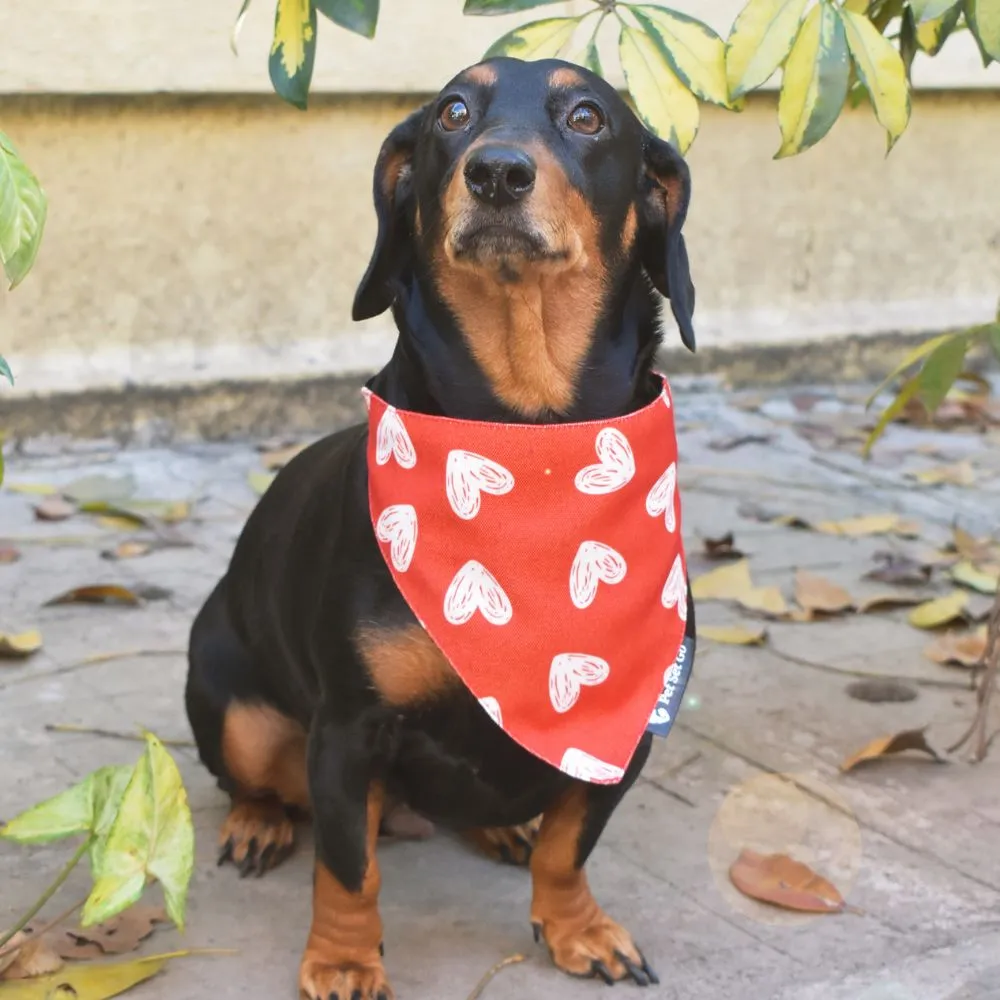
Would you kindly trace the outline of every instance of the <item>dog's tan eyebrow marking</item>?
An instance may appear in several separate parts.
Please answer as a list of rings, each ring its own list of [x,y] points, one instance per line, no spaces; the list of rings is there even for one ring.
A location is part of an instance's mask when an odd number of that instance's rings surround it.
[[[565,89],[583,86],[586,82],[582,75],[573,69],[566,67],[560,67],[552,72],[549,76],[548,82],[551,87]]]
[[[482,64],[478,64],[465,71],[464,79],[470,82],[484,86],[490,86],[496,83],[497,77],[497,73],[494,67]]]

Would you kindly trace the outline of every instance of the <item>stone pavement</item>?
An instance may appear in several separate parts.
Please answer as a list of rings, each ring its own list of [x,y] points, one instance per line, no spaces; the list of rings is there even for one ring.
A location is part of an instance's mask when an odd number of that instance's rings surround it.
[[[661,974],[663,984],[648,995],[671,1000],[995,1000],[1000,997],[1000,751],[976,767],[959,758],[944,766],[910,754],[841,775],[837,763],[876,737],[925,724],[932,744],[945,747],[960,734],[974,707],[966,671],[935,665],[921,654],[929,637],[907,625],[903,610],[808,623],[768,622],[768,643],[759,649],[701,643],[685,709],[670,739],[658,743],[644,777],[617,812],[589,867],[595,893],[609,911],[628,924]],[[99,765],[135,759],[139,745],[101,736],[46,731],[51,723],[125,731],[142,724],[165,738],[189,739],[182,703],[185,641],[192,616],[222,570],[254,497],[246,476],[262,466],[252,442],[213,446],[195,442],[123,453],[107,442],[30,441],[8,459],[8,484],[61,484],[89,474],[134,475],[138,498],[192,500],[191,516],[176,529],[193,543],[122,561],[105,561],[99,552],[129,536],[81,515],[59,523],[35,522],[28,494],[0,491],[0,537],[12,538],[24,557],[0,568],[0,631],[40,627],[45,648],[26,662],[0,661],[0,817],[54,794]],[[703,538],[733,530],[758,583],[779,585],[789,597],[794,570],[809,569],[863,597],[885,587],[862,579],[879,549],[919,554],[947,540],[953,519],[975,535],[994,531],[1000,506],[1000,450],[996,436],[894,427],[868,465],[856,458],[861,391],[821,389],[763,395],[724,393],[710,382],[677,385],[677,409],[682,422],[684,527],[693,575],[714,567],[701,555]],[[528,922],[529,882],[523,871],[491,864],[441,832],[428,842],[386,842],[381,849],[387,966],[400,1000],[464,1000],[485,971],[508,954],[522,951],[528,960],[501,971],[484,992],[487,1000],[539,997],[563,1000],[603,996],[607,987],[563,977],[533,942]],[[311,852],[307,831],[294,858],[263,880],[240,880],[232,868],[215,868],[215,834],[226,804],[188,747],[175,750],[189,789],[199,837],[187,932],[161,931],[144,947],[149,952],[188,946],[239,949],[238,957],[185,958],[135,992],[148,999],[290,998],[309,919]],[[789,914],[742,899],[727,882],[727,867],[744,845],[793,854],[833,880],[847,895],[852,912],[818,917]],[[29,850],[0,844],[0,927],[22,912],[67,858],[66,845]],[[891,511],[922,522],[920,538],[840,537],[758,521],[746,504],[815,521]],[[171,592],[138,608],[41,605],[68,587],[92,583],[151,584]],[[911,701],[873,704],[849,698],[847,684],[868,674],[897,678],[916,695]],[[976,486],[920,487],[907,473],[965,456],[976,470]],[[737,622],[741,613],[724,603],[701,603],[699,625]],[[90,655],[144,651],[89,664]],[[85,882],[76,878],[65,898],[83,894]],[[984,614],[990,599],[976,598],[970,608]],[[734,444],[749,433],[769,440]]]

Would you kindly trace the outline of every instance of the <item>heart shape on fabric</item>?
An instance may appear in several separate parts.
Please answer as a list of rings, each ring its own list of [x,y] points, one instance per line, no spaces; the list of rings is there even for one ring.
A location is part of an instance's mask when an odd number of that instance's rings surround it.
[[[378,540],[390,545],[390,557],[393,567],[399,572],[406,572],[412,560],[417,540],[418,530],[417,516],[414,506],[407,504],[396,504],[385,508],[379,516],[376,525],[376,533]]]
[[[686,622],[688,617],[687,598],[687,588],[682,560],[678,554],[674,562],[661,594],[661,603],[667,610],[676,606],[681,621]]]
[[[621,582],[626,577],[627,567],[624,557],[609,545],[596,541],[586,540],[580,545],[571,567],[569,585],[571,599],[574,605],[581,610],[590,606],[596,598],[599,582],[614,584]]]
[[[378,465],[386,465],[392,456],[404,470],[413,468],[417,459],[416,453],[409,435],[395,407],[387,406],[378,424],[376,439],[376,461]]]
[[[498,700],[494,697],[488,695],[478,699],[480,704],[490,717],[491,717],[495,724],[503,728],[502,712]]]
[[[478,610],[489,624],[506,625],[512,619],[512,607],[508,596],[493,575],[477,560],[469,560],[454,576],[446,592],[444,600],[444,617],[450,624],[459,625],[467,623]]]
[[[676,463],[671,463],[649,491],[646,500],[646,509],[648,514],[654,518],[664,514],[666,529],[672,533],[676,530],[675,496],[676,488],[677,470]]]
[[[479,513],[482,492],[497,496],[507,494],[514,488],[514,477],[505,467],[480,455],[461,449],[453,449],[448,454],[445,480],[446,494],[452,510],[462,519],[471,520]]]
[[[592,495],[601,495],[614,492],[623,487],[632,479],[635,473],[635,463],[633,453],[628,440],[623,433],[614,428],[604,428],[596,435],[595,448],[599,463],[585,467],[578,472],[575,478],[575,484],[578,491]]]
[[[569,711],[578,700],[583,686],[597,686],[607,680],[610,674],[610,665],[600,657],[578,653],[565,653],[554,656],[550,669],[549,686],[550,700],[555,711],[561,714]]]
[[[569,775],[580,780],[598,783],[617,783],[624,777],[624,769],[603,761],[584,751],[577,748],[570,747],[565,751],[560,764],[560,770]]]

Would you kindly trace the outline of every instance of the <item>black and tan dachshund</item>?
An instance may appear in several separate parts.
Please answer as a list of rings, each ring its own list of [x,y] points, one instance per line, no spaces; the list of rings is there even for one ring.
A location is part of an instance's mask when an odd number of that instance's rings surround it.
[[[246,872],[271,868],[291,849],[296,810],[312,815],[317,837],[312,925],[298,977],[301,994],[311,1000],[389,1000],[394,995],[384,971],[376,841],[387,802],[404,803],[418,815],[468,833],[481,846],[530,864],[533,893],[531,921],[559,968],[573,975],[648,985],[658,979],[627,931],[603,911],[591,895],[583,868],[607,822],[648,758],[651,736],[645,734],[619,784],[577,781],[525,750],[494,725],[419,623],[395,586],[375,537],[368,506],[365,424],[328,436],[305,450],[281,471],[247,521],[229,567],[193,623],[186,704],[202,760],[233,800],[220,837],[224,856]],[[689,169],[671,146],[648,132],[613,88],[594,74],[564,62],[500,58],[468,68],[388,135],[373,175],[378,239],[353,306],[356,321],[391,310],[400,333],[394,355],[368,386],[396,408],[477,421],[549,423],[611,419],[648,404],[660,390],[651,368],[661,338],[658,291],[668,298],[685,344],[693,349],[693,294],[682,230],[689,200]]]

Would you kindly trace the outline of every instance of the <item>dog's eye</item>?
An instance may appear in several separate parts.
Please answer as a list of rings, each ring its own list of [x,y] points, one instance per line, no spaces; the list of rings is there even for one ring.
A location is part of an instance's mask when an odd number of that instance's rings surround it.
[[[603,116],[599,109],[592,103],[585,102],[576,106],[571,112],[568,118],[569,127],[579,133],[587,135],[595,135],[603,129],[605,124]]]
[[[471,116],[470,112],[464,101],[456,99],[449,102],[442,110],[439,116],[440,125],[447,131],[456,131],[462,129],[469,123]]]

